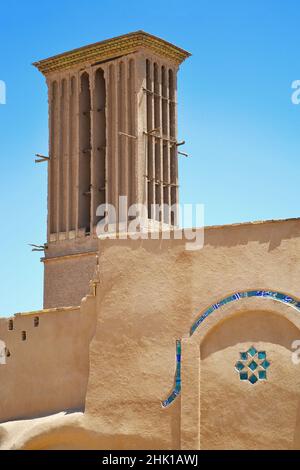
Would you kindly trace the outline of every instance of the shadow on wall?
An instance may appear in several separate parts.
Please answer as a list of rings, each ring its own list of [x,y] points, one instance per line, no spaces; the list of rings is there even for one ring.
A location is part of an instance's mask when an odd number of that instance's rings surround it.
[[[149,441],[144,439],[140,436],[136,435],[105,435],[81,428],[73,426],[64,426],[41,434],[28,440],[19,450],[108,450],[106,449],[115,450],[148,449],[158,449],[160,446],[160,441],[156,440]]]
[[[280,315],[262,311],[256,311],[254,312],[243,312],[237,313],[228,319],[226,318],[218,323],[206,336],[201,345],[201,359],[203,360],[212,354],[218,351],[237,344],[249,342],[253,343],[262,342],[280,345],[291,351],[292,342],[296,339],[300,339],[300,332],[294,324]]]
[[[281,245],[282,241],[300,237],[300,218],[293,219],[261,222],[249,222],[219,226],[208,226],[204,228],[204,246],[217,248],[224,247],[246,246],[251,242],[257,242],[260,244],[268,244],[268,252],[272,251]],[[134,251],[142,247],[145,250],[151,253],[159,252],[162,249],[166,250],[169,248],[173,249],[176,246],[181,247],[189,240],[195,241],[195,231],[201,231],[201,228],[187,228],[183,229],[179,229],[175,231],[177,239],[174,238],[174,232],[170,231],[170,239],[162,239],[162,232],[156,232],[157,239],[140,239],[136,240],[126,239],[127,240],[117,239],[105,240],[105,245],[128,247]],[[193,255],[193,253],[197,253],[199,250],[194,251],[189,251],[189,255]]]

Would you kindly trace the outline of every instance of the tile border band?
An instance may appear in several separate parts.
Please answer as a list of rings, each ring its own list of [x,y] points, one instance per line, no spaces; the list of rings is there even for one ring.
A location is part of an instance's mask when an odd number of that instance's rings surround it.
[[[245,298],[258,297],[258,298],[271,299],[285,304],[295,309],[300,313],[300,300],[281,292],[269,290],[248,290],[237,292],[224,298],[211,306],[204,311],[191,326],[190,331],[190,336],[192,336],[200,325],[204,322],[207,317],[222,307],[232,302]],[[162,408],[168,407],[180,394],[181,388],[181,340],[176,340],[176,361],[175,384],[171,393],[166,400],[161,401]],[[177,353],[179,348],[180,354]]]

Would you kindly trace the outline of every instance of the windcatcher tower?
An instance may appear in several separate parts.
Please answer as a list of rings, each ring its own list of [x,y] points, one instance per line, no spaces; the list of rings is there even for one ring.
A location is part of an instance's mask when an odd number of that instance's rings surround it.
[[[167,224],[177,224],[171,212],[151,213],[151,204],[174,204],[178,203],[177,120],[176,102],[177,92],[177,72],[179,66],[189,53],[163,40],[142,31],[138,31],[77,49],[40,61],[34,64],[46,77],[48,87],[49,119],[48,212],[47,247],[45,254],[45,308],[78,304],[87,291],[89,280],[93,273],[97,247],[96,226],[99,219],[96,215],[96,209],[101,204],[111,203],[118,211],[119,196],[127,196],[128,205],[141,204],[148,206],[148,217]]]

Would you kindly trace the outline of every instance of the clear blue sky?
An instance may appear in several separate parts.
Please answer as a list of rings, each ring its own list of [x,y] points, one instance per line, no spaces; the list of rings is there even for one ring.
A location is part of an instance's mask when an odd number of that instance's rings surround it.
[[[34,165],[34,152],[47,153],[47,104],[46,87],[43,76],[31,66],[31,62],[77,47],[111,37],[140,29],[162,37],[192,52],[193,56],[182,65],[179,76],[179,136],[187,141],[186,149],[193,158],[180,160],[181,202],[205,203],[205,225],[224,224],[253,220],[299,217],[300,186],[299,181],[300,107],[291,103],[291,82],[300,78],[300,17],[299,0],[251,0],[137,1],[67,0],[23,1],[1,2],[0,51],[0,80],[5,80],[7,87],[7,105],[0,105],[0,200],[1,222],[0,240],[1,260],[0,283],[0,314],[4,315],[42,307],[43,273],[38,253],[31,253],[28,243],[45,243],[46,213],[46,165]]]

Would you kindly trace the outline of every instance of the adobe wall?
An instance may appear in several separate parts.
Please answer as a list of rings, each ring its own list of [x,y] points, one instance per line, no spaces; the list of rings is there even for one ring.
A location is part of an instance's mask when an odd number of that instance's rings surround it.
[[[87,315],[84,306],[80,307],[48,310],[26,314],[19,314],[14,317],[0,319],[0,339],[5,342],[8,353],[5,364],[0,364],[0,422],[25,418],[27,419],[51,414],[63,410],[83,409],[85,401],[89,364],[89,345],[93,323],[92,314]],[[14,323],[11,331],[9,323],[11,319]],[[35,319],[38,319],[38,326],[35,326]]]
[[[199,355],[193,358],[199,360],[200,383],[199,424],[199,444],[202,449],[271,449],[288,449],[299,448],[300,442],[300,365],[294,364],[291,359],[291,346],[294,340],[300,339],[300,318],[296,318],[290,307],[283,308],[281,304],[269,305],[268,300],[265,305],[263,300],[255,303],[251,300],[248,305],[239,305],[240,311],[233,312],[234,308],[228,309],[223,321],[214,326],[203,338],[193,339],[201,345]],[[240,353],[249,350],[253,343],[258,350],[266,352],[270,366],[266,368],[267,379],[253,384],[239,379],[239,375],[234,366],[240,358]],[[193,391],[185,389],[181,398],[189,404]],[[187,428],[189,419],[183,416]],[[191,449],[191,443],[187,441],[186,446]],[[258,360],[256,355],[255,360],[258,364],[262,362]]]
[[[52,258],[47,258],[44,262],[44,308],[50,308],[80,305],[81,300],[87,293],[89,289],[89,283],[93,276],[96,265],[96,252],[77,254]]]
[[[205,233],[205,247],[198,251],[185,251],[185,240],[160,241],[146,240],[142,241],[116,240],[99,241],[100,251],[101,288],[97,292],[97,330],[90,347],[90,369],[85,418],[89,422],[94,420],[103,437],[111,435],[110,448],[216,448],[291,448],[299,446],[298,411],[300,400],[300,385],[297,378],[299,368],[291,363],[291,339],[300,339],[298,318],[300,314],[293,308],[271,299],[255,298],[232,303],[212,315],[196,332],[190,345],[189,332],[191,325],[205,309],[232,293],[254,289],[279,291],[300,298],[300,220],[281,221],[206,228]],[[268,380],[254,385],[242,383],[234,367],[240,352],[250,347],[252,342],[265,349],[272,360]],[[160,403],[169,396],[174,386],[175,364],[175,342],[183,338],[182,375],[183,396],[179,397],[166,409]],[[205,343],[201,334],[209,325],[218,328]],[[234,314],[241,318],[227,327],[222,322]],[[266,419],[273,423],[273,431],[261,429]],[[236,420],[231,435],[226,437],[231,419]],[[209,418],[215,406],[222,414]],[[221,342],[224,335],[232,335],[228,344]],[[250,398],[248,408],[245,402],[248,393]],[[262,437],[255,426],[258,421]],[[206,351],[201,358],[201,350]]]
[[[99,241],[99,285],[94,288],[95,297],[90,295],[81,303],[81,310],[41,313],[39,327],[32,327],[33,315],[16,317],[16,331],[8,331],[6,318],[1,320],[1,333],[11,352],[7,365],[0,365],[1,391],[0,400],[3,419],[44,415],[71,408],[85,408],[83,416],[62,424],[62,418],[46,417],[40,428],[34,421],[25,421],[22,439],[13,445],[25,448],[94,448],[103,449],[160,448],[164,449],[223,448],[300,448],[300,397],[299,366],[291,362],[292,341],[300,338],[300,311],[285,303],[263,297],[243,298],[218,308],[190,335],[190,326],[211,305],[236,292],[260,289],[277,291],[299,299],[300,271],[300,220],[281,221],[206,228],[204,249],[197,251],[186,251],[185,240],[146,241],[114,240]],[[267,372],[267,380],[252,384],[241,381],[235,368],[240,352],[248,350],[252,345],[267,353],[270,366]],[[181,372],[181,394],[166,408],[161,404],[173,391],[176,364],[175,343],[180,338],[182,345]],[[27,342],[20,341],[20,334],[26,327],[28,331]],[[65,432],[69,435],[62,441]]]

